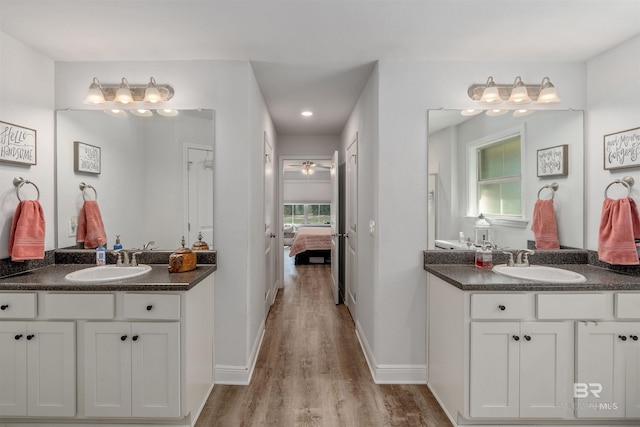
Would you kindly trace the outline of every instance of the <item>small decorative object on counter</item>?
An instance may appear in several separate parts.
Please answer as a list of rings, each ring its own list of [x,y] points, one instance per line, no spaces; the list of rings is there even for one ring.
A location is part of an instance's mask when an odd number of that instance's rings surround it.
[[[479,246],[483,244],[483,242],[492,240],[491,231],[491,225],[482,213],[480,213],[474,227],[475,237],[475,245]]]
[[[479,268],[492,268],[493,264],[492,256],[492,252],[493,244],[488,241],[482,242],[482,246],[477,248],[475,255],[475,266]]]
[[[116,235],[116,238],[115,243],[113,249],[115,250],[122,249],[123,247],[120,240],[120,235]]]
[[[209,250],[209,247],[207,243],[202,240],[202,232],[199,232],[198,237],[198,241],[195,242],[192,246],[192,250]]]
[[[96,265],[102,266],[106,265],[106,249],[103,243],[96,248]]]
[[[170,255],[169,260],[168,272],[172,273],[183,272],[194,270],[196,267],[196,254],[190,249],[185,247],[185,240],[183,235],[182,240],[182,247]]]

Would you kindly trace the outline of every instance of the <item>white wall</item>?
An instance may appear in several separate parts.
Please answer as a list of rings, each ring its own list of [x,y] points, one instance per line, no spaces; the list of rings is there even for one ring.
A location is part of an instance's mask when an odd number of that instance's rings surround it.
[[[278,137],[278,147],[277,156],[292,156],[323,155],[332,156],[334,152],[339,148],[340,140],[340,135],[303,135],[281,134]]]
[[[600,216],[605,187],[614,180],[628,175],[633,177],[636,183],[632,190],[631,196],[638,202],[640,198],[640,169],[637,167],[612,171],[603,170],[603,135],[640,127],[640,35],[615,48],[587,62],[587,90],[588,98],[586,135],[585,139],[587,178],[586,183],[586,200],[585,207],[587,215],[586,240],[586,248],[597,250]]]
[[[0,258],[8,258],[8,247],[11,224],[15,210],[19,202],[12,181],[17,175],[34,182],[38,186],[40,193],[40,203],[43,207],[46,228],[45,237],[45,250],[55,249],[54,183],[53,179],[54,169],[54,118],[52,113],[54,105],[53,76],[54,62],[2,32],[0,32],[0,106],[0,121],[36,130],[37,134],[37,165],[28,166],[4,162],[0,163]],[[21,199],[35,198],[36,192],[30,185],[25,185],[21,191]]]
[[[378,157],[379,138],[378,133],[378,115],[379,71],[376,65],[342,133],[340,155],[340,164],[345,163],[346,151],[357,132],[358,154],[357,164],[358,168],[357,231],[357,263],[356,270],[357,282],[353,284],[357,298],[356,306],[351,312],[354,319],[359,338],[362,344],[373,375],[378,380],[378,356],[379,348],[377,338],[380,325],[376,302],[380,299],[377,284],[379,262],[385,262],[378,257],[378,234],[381,226],[394,227],[392,224],[382,225],[379,220],[378,191],[379,184],[377,171],[380,163],[385,160]],[[375,221],[375,233],[369,233],[369,221]]]

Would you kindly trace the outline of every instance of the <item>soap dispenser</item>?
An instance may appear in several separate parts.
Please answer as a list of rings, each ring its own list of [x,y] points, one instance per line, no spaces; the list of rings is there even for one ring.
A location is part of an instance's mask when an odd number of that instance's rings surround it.
[[[122,249],[123,247],[120,240],[120,235],[116,235],[116,238],[115,243],[113,249],[116,250]]]
[[[492,254],[493,245],[489,241],[484,241],[481,246],[477,248],[475,255],[475,266],[479,268],[492,268],[493,264],[493,252]]]

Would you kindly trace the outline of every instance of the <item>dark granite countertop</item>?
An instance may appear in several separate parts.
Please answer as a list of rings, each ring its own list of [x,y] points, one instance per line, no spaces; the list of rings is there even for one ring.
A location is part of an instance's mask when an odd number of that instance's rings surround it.
[[[599,261],[597,252],[588,250],[576,249],[564,250],[537,250],[529,258],[532,265],[547,265],[572,271],[582,274],[587,280],[583,283],[576,284],[539,282],[508,277],[494,272],[489,269],[480,269],[475,267],[474,262],[475,251],[463,251],[429,250],[424,251],[424,269],[460,289],[467,291],[568,291],[640,291],[640,266],[615,266]],[[493,257],[494,265],[507,263],[508,256],[502,251],[495,251]],[[516,250],[507,250],[515,255]]]
[[[508,277],[494,272],[490,269],[481,269],[469,264],[425,264],[424,269],[429,272],[462,290],[469,291],[591,291],[630,291],[640,291],[640,277],[615,272],[588,264],[546,264],[579,273],[587,279],[585,283],[571,284],[538,282]]]
[[[72,291],[77,292],[98,291],[186,291],[195,286],[205,278],[216,270],[216,264],[199,264],[195,270],[181,273],[168,273],[168,264],[151,264],[152,270],[144,275],[129,279],[97,283],[75,283],[64,279],[65,275],[71,272],[93,266],[86,264],[53,264],[44,267],[24,272],[11,276],[0,278],[0,291],[14,290],[23,291]]]

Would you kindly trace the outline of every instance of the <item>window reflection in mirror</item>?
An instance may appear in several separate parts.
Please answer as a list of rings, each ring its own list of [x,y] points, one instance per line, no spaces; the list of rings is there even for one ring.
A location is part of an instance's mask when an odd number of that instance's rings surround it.
[[[109,115],[102,111],[73,111],[65,110],[56,112],[56,136],[57,248],[77,247],[74,227],[84,200],[79,186],[81,182],[91,185],[95,190],[107,237],[107,249],[112,249],[118,234],[124,248],[142,248],[144,244],[153,241],[151,248],[173,250],[179,247],[183,235],[188,246],[198,240],[198,233],[202,231],[203,239],[212,249],[214,117],[214,110],[181,110],[177,116],[163,116],[155,114],[149,117],[139,117],[129,114],[118,116]],[[74,140],[100,148],[101,158],[100,174],[74,171]],[[93,200],[95,194],[91,192],[84,196]]]
[[[554,182],[558,182],[558,188],[554,195],[554,205],[558,227],[558,234],[561,247],[584,248],[584,188],[583,111],[538,110],[531,114],[519,117],[511,115],[491,116],[484,114],[463,117],[460,110],[429,110],[428,115],[428,170],[429,174],[428,215],[428,249],[436,249],[435,240],[453,243],[449,247],[457,247],[461,234],[473,240],[475,223],[482,207],[479,207],[479,165],[477,155],[479,147],[490,147],[492,141],[497,142],[517,133],[521,135],[521,207],[521,216],[513,214],[508,205],[509,191],[502,197],[497,182],[485,182],[499,198],[492,197],[491,206],[498,206],[498,211],[485,215],[492,226],[492,240],[501,248],[524,248],[531,245],[534,239],[531,224],[532,211],[540,189]],[[567,175],[537,176],[537,151],[542,149],[568,144]],[[517,175],[517,172],[507,171],[498,180]],[[542,192],[541,197],[550,198],[549,192]],[[459,248],[468,248],[464,243]]]

